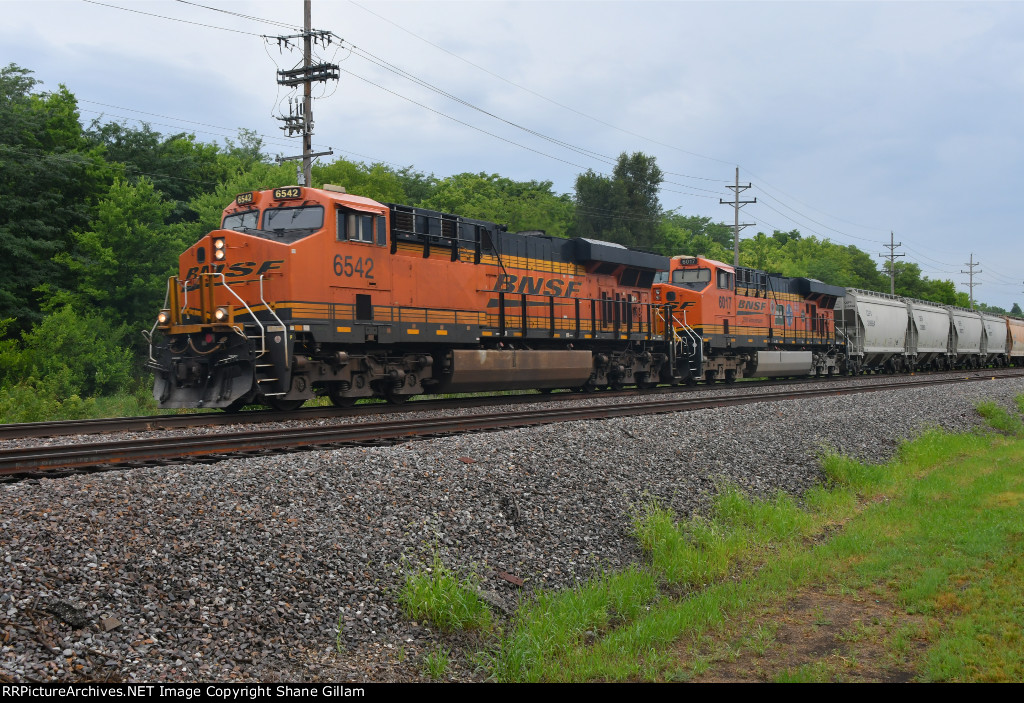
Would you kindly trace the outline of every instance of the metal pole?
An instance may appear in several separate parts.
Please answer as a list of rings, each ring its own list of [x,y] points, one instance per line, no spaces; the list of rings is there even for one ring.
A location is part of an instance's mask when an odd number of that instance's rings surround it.
[[[308,77],[304,84],[304,120],[303,143],[303,170],[304,184],[307,188],[312,186],[311,174],[312,156],[312,110],[311,81]],[[311,0],[304,0],[304,64],[306,71],[310,71],[312,61],[311,16]]]

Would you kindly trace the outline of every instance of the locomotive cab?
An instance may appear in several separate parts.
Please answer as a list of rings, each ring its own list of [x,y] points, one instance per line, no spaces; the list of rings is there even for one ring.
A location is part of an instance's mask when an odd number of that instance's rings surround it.
[[[684,354],[689,354],[691,371],[709,382],[720,379],[730,382],[739,377],[760,377],[835,374],[839,369],[841,345],[836,338],[833,309],[845,290],[813,279],[792,278],[728,264],[698,256],[675,256],[670,261],[670,268],[654,286],[654,300],[673,307],[673,325]]]
[[[179,275],[169,280],[167,302],[150,334],[150,367],[155,371],[154,394],[162,408],[211,407],[233,410],[253,402],[281,409],[295,408],[315,395],[324,394],[341,407],[372,396],[398,402],[420,393],[531,389],[620,387],[625,384],[650,385],[664,378],[667,356],[655,324],[650,285],[656,272],[667,268],[665,257],[602,242],[554,237],[535,231],[515,233],[498,224],[410,206],[380,203],[328,185],[321,189],[293,186],[240,194],[224,212],[220,228],[201,239],[180,257]]]
[[[326,305],[350,307],[353,317],[372,318],[374,292],[390,290],[390,258],[387,250],[388,208],[369,199],[345,194],[344,189],[330,186],[322,191],[293,186],[239,194],[223,214],[221,227],[200,239],[180,256],[179,275],[168,282],[167,302],[151,334],[160,333],[166,340],[149,359],[156,372],[154,394],[162,407],[216,407],[233,409],[255,400],[282,409],[296,407],[314,395],[308,383],[293,372],[303,364],[295,352],[317,332],[308,318],[327,318],[322,310],[312,310],[304,301],[323,300],[328,290]]]

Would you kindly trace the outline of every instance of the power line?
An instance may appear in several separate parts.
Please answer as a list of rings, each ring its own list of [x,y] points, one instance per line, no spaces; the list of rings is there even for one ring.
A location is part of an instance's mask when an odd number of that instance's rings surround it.
[[[779,200],[766,191],[760,186],[754,186],[763,192],[761,193],[770,199],[819,226],[832,231],[849,238],[869,242],[876,244],[880,244],[881,242],[852,234],[839,230],[816,220]]]
[[[208,10],[238,17],[244,19],[261,22],[292,30],[297,31],[301,31],[302,27],[297,25],[275,20],[271,20],[267,19],[239,13],[209,6],[187,0],[175,0],[182,4],[196,6]]]
[[[86,99],[77,99],[81,103],[86,103],[123,111],[130,112],[192,125],[196,125],[229,132],[234,131],[237,137],[238,128],[234,129],[202,122],[134,109]],[[288,145],[289,143],[281,140],[279,136],[253,133],[257,136],[269,142],[272,141],[281,145]],[[147,123],[146,121],[137,118],[121,115],[110,115],[121,119]],[[153,122],[152,124],[178,129],[177,125]],[[82,111],[102,115],[108,114],[97,110],[84,109]],[[211,132],[200,131],[200,133],[221,135]]]
[[[688,150],[653,139],[610,123],[559,102],[508,79],[458,55],[430,41],[354,1],[350,0],[352,4],[431,46],[504,82],[543,100],[580,116],[616,130],[689,155],[722,163],[729,164],[730,162]],[[685,177],[712,181],[727,182],[721,179],[715,179],[686,175]],[[686,174],[671,174],[682,176]]]
[[[162,19],[223,31],[257,37],[262,36],[254,33],[238,30],[177,18],[156,14],[135,9],[116,6],[94,0],[81,0],[86,3],[97,5],[113,9],[145,15]]]

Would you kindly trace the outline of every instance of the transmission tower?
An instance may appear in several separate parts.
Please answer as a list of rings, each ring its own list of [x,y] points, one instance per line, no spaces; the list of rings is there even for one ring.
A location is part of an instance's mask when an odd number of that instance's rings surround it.
[[[734,200],[730,201],[720,200],[720,204],[726,204],[734,206],[734,267],[739,265],[739,231],[743,228],[754,225],[752,223],[747,223],[741,224],[739,221],[739,210],[742,205],[757,203],[756,199],[748,201],[741,201],[739,198],[741,192],[752,187],[750,183],[741,186],[739,182],[739,168],[737,165],[735,173],[736,180],[735,185],[725,186],[734,192]]]
[[[895,258],[907,256],[905,253],[895,254],[895,248],[902,246],[902,243],[894,243],[894,234],[891,232],[890,244],[884,246],[890,249],[889,254],[879,254],[877,255],[884,258],[888,256],[890,264],[889,270],[891,287],[891,294],[895,296],[895,277],[896,273],[895,264]]]
[[[970,261],[965,264],[969,267],[968,271],[961,270],[961,273],[969,274],[969,294],[970,308],[973,309],[973,300],[974,302],[973,290],[975,286],[982,285],[979,283],[974,283],[974,273],[982,273],[982,270],[974,271],[974,267],[980,265],[980,262],[973,262],[973,252],[970,256]]]
[[[302,34],[276,37],[279,46],[291,48],[291,40],[303,39],[303,61],[301,67],[289,70],[278,70],[277,75],[277,84],[285,86],[293,87],[303,85],[303,97],[301,102],[289,100],[289,114],[276,117],[285,124],[280,128],[289,136],[301,135],[303,143],[302,156],[278,157],[279,162],[301,160],[302,164],[299,174],[299,185],[310,186],[312,158],[333,154],[333,150],[314,153],[312,149],[313,120],[312,109],[312,83],[340,79],[339,65],[326,63],[312,64],[312,47],[314,43],[330,44],[334,35],[328,31],[311,29],[311,0],[304,0],[304,30]]]

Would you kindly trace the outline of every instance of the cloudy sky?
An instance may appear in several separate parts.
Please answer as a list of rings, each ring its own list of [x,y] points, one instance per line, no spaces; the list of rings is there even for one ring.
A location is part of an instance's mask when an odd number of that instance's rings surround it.
[[[1024,196],[1024,2],[473,2],[313,0],[313,25],[344,39],[316,49],[319,56],[342,67],[341,80],[316,89],[314,146],[350,159],[404,166],[443,176],[466,171],[553,182],[556,191],[571,193],[576,175],[587,168],[604,173],[621,151],[652,153],[667,175],[661,197],[663,207],[732,223],[732,209],[720,204],[739,166],[741,183],[752,183],[742,220],[757,224],[744,232],[794,229],[879,254],[893,231],[903,253],[930,277],[954,280],[965,292],[969,257],[978,262],[975,297],[1007,308],[1024,300],[1024,241],[1018,203]],[[141,0],[0,0],[0,61],[31,69],[47,90],[64,83],[79,98],[83,119],[146,121],[161,132],[194,131],[200,139],[224,141],[242,127],[264,134],[271,154],[298,154],[300,143],[283,139],[274,115],[287,108],[288,92],[277,85],[275,70],[293,68],[302,57],[263,37],[294,34],[302,22],[302,0],[260,2]]]

